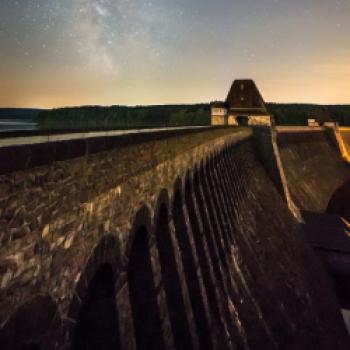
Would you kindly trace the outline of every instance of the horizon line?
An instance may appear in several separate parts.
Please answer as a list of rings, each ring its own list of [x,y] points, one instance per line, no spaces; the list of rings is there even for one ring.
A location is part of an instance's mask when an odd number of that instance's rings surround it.
[[[44,107],[36,107],[26,106],[16,107],[4,106],[0,106],[0,109],[17,109],[48,110],[70,108],[95,107],[108,108],[117,106],[122,107],[134,108],[137,107],[144,107],[167,106],[182,106],[205,105],[209,105],[213,102],[216,102],[220,100],[214,100],[210,102],[204,102],[182,103],[172,103],[150,104],[131,105],[125,104],[112,104],[108,105],[100,104],[93,104],[71,105],[62,106]],[[329,103],[307,102],[275,102],[269,101],[264,104],[269,104],[292,105],[308,105],[331,106],[350,106],[350,102],[345,103],[339,102],[341,103]]]

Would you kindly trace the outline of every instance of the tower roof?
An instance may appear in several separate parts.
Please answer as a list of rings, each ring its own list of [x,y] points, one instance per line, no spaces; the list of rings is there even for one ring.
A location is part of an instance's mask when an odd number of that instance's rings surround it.
[[[244,80],[235,80],[232,85],[227,97],[226,101],[231,111],[247,114],[251,114],[266,115],[268,114],[264,101],[254,81],[250,79]]]

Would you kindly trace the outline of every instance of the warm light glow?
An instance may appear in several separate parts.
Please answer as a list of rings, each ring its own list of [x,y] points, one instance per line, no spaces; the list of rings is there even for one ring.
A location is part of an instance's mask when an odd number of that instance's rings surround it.
[[[266,101],[285,102],[310,102],[324,104],[350,103],[350,2],[346,0],[329,1],[279,0],[242,1],[238,0],[186,0],[172,1],[168,0],[138,1],[116,0],[82,0],[0,1],[0,107],[51,107],[88,104],[124,104],[128,105],[205,102],[224,99],[233,78],[251,78],[255,80]]]

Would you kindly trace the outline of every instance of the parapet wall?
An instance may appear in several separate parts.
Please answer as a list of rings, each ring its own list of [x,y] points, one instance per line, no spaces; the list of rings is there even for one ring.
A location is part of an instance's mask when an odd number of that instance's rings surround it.
[[[261,125],[253,127],[253,139],[257,157],[258,157],[264,166],[268,174],[274,183],[274,184],[286,202],[291,212],[298,221],[302,221],[302,219],[299,211],[292,199],[291,196],[283,165],[281,159],[279,149],[276,141],[277,135],[274,129],[266,126]]]
[[[147,203],[153,212],[158,194],[163,189],[171,190],[177,177],[184,177],[187,171],[218,149],[222,148],[230,139],[239,140],[250,135],[249,131],[234,133],[227,129],[218,129],[210,132],[200,132],[183,135],[177,134],[176,138],[163,135],[159,137],[147,136],[148,140],[136,142],[134,138],[126,144],[120,145],[121,140],[100,140],[96,139],[67,141],[63,143],[35,145],[2,149],[3,164],[24,170],[9,172],[1,176],[1,207],[2,237],[1,257],[10,263],[11,267],[2,281],[3,288],[16,285],[25,275],[29,281],[27,288],[18,290],[24,300],[36,290],[41,291],[42,286],[37,286],[35,276],[45,275],[55,291],[51,292],[53,297],[63,302],[69,287],[75,281],[65,281],[66,270],[50,272],[53,264],[60,270],[64,261],[70,261],[70,278],[79,273],[100,236],[112,228],[120,235],[121,245],[125,246],[136,213],[141,206]],[[96,152],[110,142],[114,143],[106,151]],[[79,265],[78,271],[74,272],[74,264]],[[16,155],[25,154],[22,160]],[[8,306],[10,300],[2,299]],[[25,256],[28,249],[32,256]],[[1,317],[6,317],[6,313],[1,312]],[[4,157],[10,155],[5,163]],[[46,162],[47,165],[36,166]],[[88,149],[93,149],[91,155]],[[40,266],[40,271],[35,272]]]
[[[238,348],[247,349],[277,348],[306,349],[345,349],[349,344],[336,301],[323,270],[303,239],[299,226],[256,155],[251,138],[251,130],[223,128],[198,131],[188,134],[160,135],[153,139],[120,145],[118,140],[92,139],[83,143],[43,144],[23,149],[10,147],[1,154],[11,162],[10,155],[24,152],[27,163],[13,163],[17,171],[7,170],[1,177],[0,213],[1,231],[0,268],[0,311],[1,323],[0,342],[4,349],[16,349],[28,344],[43,349],[77,349],[86,344],[103,349],[167,348],[222,349]],[[46,159],[42,149],[50,149],[52,157]]]

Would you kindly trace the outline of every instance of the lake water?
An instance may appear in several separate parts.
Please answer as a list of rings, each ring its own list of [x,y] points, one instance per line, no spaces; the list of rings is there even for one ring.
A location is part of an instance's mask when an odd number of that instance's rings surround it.
[[[0,132],[10,131],[29,130],[36,130],[37,128],[37,124],[30,121],[14,119],[0,119]]]

